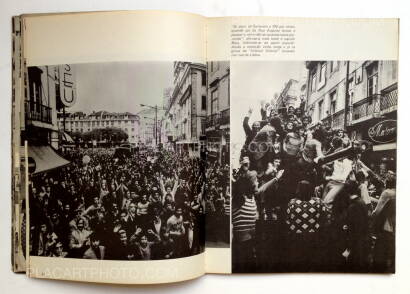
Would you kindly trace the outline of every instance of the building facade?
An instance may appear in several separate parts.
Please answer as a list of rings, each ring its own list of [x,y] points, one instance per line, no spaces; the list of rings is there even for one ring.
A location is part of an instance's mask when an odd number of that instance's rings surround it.
[[[63,102],[70,100],[75,103],[75,90],[73,82],[68,80],[68,76],[64,66],[48,66],[38,67],[34,67],[28,67],[25,73],[25,91],[24,112],[25,116],[22,133],[24,137],[23,140],[27,140],[32,145],[50,145],[55,149],[59,149],[59,134],[57,114],[64,106]],[[72,89],[69,94],[68,88]],[[69,68],[69,65],[65,65]]]
[[[208,158],[216,160],[221,163],[229,164],[230,144],[230,65],[229,61],[219,61],[215,62],[207,62],[208,71],[207,104],[206,134],[208,150]]]
[[[199,154],[199,146],[201,138],[205,135],[205,125],[207,104],[206,97],[206,68],[204,64],[185,62],[174,62],[174,79],[172,95],[170,97],[169,106],[166,110],[162,120],[162,127],[167,146],[173,146],[174,150],[180,153],[191,153],[193,156]]]
[[[290,106],[297,108],[302,104],[300,103],[304,100],[305,88],[305,81],[300,82],[294,79],[289,79],[289,81],[285,83],[285,85],[280,94],[276,95],[275,104],[275,108],[279,110],[280,109],[288,108]]]
[[[113,128],[118,128],[125,132],[128,136],[128,142],[136,144],[140,141],[140,134],[139,130],[140,126],[140,119],[138,115],[127,112],[119,113],[115,113],[104,111],[100,111],[96,112],[94,111],[88,115],[82,112],[65,113],[65,116],[61,111],[58,115],[58,129],[71,133],[86,133],[96,129]]]
[[[308,61],[306,65],[308,72],[308,81],[306,111],[312,116],[313,125],[319,121],[329,124],[333,128],[345,129],[351,137],[360,140],[369,140],[373,145],[373,157],[377,160],[380,156],[395,157],[396,148],[397,108],[398,91],[397,82],[397,61]]]

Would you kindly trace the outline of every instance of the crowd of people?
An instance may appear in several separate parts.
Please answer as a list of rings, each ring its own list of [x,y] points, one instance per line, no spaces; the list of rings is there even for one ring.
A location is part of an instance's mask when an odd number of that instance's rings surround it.
[[[207,247],[229,247],[230,243],[230,204],[231,200],[229,179],[230,167],[226,163],[225,165],[221,164],[217,161],[213,162],[214,163],[208,162],[207,166],[206,179],[205,208],[206,214],[206,241]]]
[[[206,171],[205,161],[200,158],[191,158],[165,150],[133,152],[118,155],[113,148],[90,148],[71,151],[64,155],[72,163],[63,167],[31,177],[29,198],[30,212],[30,254],[38,256],[120,260],[158,260],[185,257],[203,252],[205,240],[205,217],[204,210],[207,202],[204,195]],[[215,190],[215,200],[219,197],[220,169],[213,169],[208,173],[216,173],[216,180],[211,181],[211,185]]]
[[[274,271],[281,272],[292,271],[301,272],[312,271],[355,272],[395,272],[395,187],[396,183],[395,164],[385,159],[378,163],[364,160],[366,153],[372,152],[370,143],[351,139],[345,129],[333,127],[320,122],[313,126],[310,117],[300,108],[289,107],[278,109],[269,104],[261,103],[261,119],[249,124],[252,113],[251,108],[243,120],[243,126],[246,137],[240,156],[240,167],[233,171],[232,186],[232,220],[233,230],[232,251],[234,272],[263,272]]]

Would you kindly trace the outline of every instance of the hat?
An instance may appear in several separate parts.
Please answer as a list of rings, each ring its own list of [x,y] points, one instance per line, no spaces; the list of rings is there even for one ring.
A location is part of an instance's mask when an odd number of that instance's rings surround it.
[[[305,146],[302,151],[302,155],[305,161],[312,163],[311,162],[318,156],[317,149],[319,148],[320,144],[320,142],[315,139],[310,139],[306,142]]]

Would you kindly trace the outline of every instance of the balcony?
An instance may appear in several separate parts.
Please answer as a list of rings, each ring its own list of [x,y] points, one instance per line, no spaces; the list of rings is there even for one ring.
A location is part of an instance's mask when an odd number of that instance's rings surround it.
[[[398,91],[396,87],[395,89],[392,90],[384,93],[383,93],[380,98],[380,110],[383,114],[384,113],[398,109],[397,108]]]
[[[375,94],[359,101],[353,104],[353,113],[352,120],[355,121],[362,120],[376,116],[380,114],[380,100],[381,95],[377,94]]]
[[[230,114],[229,109],[226,109],[220,112],[216,113],[215,113],[207,117],[206,126],[206,128],[214,127],[218,127],[221,125],[226,125],[230,123]]]
[[[214,127],[218,126],[219,125],[220,117],[221,113],[215,113],[207,117],[206,126],[207,128]]]
[[[26,100],[25,103],[25,114],[26,120],[37,121],[38,121],[51,124],[52,123],[51,108],[38,102]]]
[[[230,122],[230,114],[229,109],[228,109],[221,111],[220,122],[221,125],[229,124]]]

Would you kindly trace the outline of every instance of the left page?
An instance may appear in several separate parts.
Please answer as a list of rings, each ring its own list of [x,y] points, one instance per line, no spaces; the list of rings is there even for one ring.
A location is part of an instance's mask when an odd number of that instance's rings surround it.
[[[28,179],[26,187],[27,217],[26,272],[29,277],[127,284],[165,283],[192,279],[204,274],[204,211],[201,205],[205,175],[204,170],[205,162],[199,147],[202,139],[202,102],[206,96],[205,33],[204,18],[197,15],[173,12],[142,11],[36,15],[22,16],[24,89],[21,104],[24,114],[21,120],[20,146],[26,146]]]

